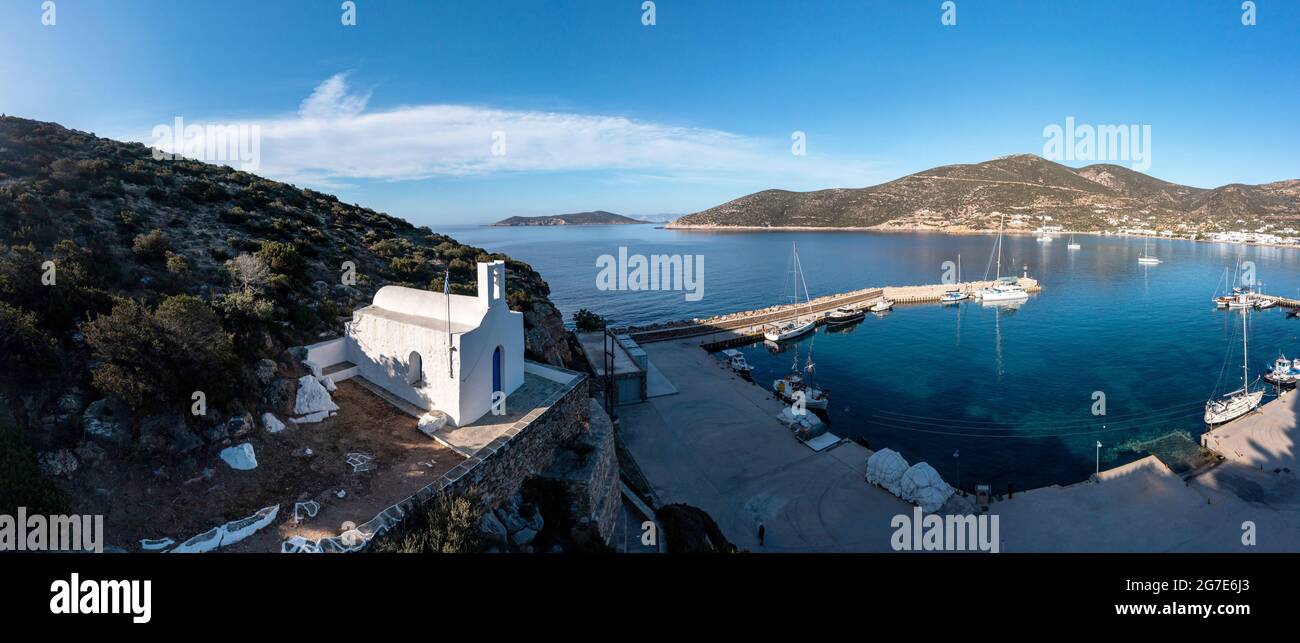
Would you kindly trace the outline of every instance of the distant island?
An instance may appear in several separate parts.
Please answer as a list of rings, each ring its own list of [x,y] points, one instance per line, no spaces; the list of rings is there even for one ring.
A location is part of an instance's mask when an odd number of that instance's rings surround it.
[[[492,224],[492,226],[549,226],[572,225],[619,225],[644,224],[648,222],[605,211],[587,212],[529,217],[517,216],[507,218]]]
[[[1070,231],[1136,231],[1203,240],[1236,233],[1254,235],[1262,242],[1300,237],[1300,179],[1256,185],[1232,184],[1210,189],[1173,184],[1115,164],[1097,164],[1075,169],[1028,153],[972,164],[950,165],[931,169],[871,187],[798,192],[768,189],[680,218],[666,226],[671,229],[711,229],[758,230],[791,229],[859,229],[963,233],[996,230],[1003,214],[1008,232],[1059,229]]]

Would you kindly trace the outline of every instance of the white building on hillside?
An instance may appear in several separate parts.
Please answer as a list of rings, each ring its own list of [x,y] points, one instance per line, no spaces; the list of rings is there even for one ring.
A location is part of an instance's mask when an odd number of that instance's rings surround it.
[[[377,291],[370,306],[355,310],[344,337],[309,346],[307,358],[317,373],[338,380],[357,375],[408,402],[428,411],[442,411],[459,427],[475,421],[491,410],[493,393],[499,390],[507,396],[524,383],[524,348],[523,315],[508,308],[505,298],[505,262],[478,263],[478,296],[449,295],[399,286],[385,286]]]

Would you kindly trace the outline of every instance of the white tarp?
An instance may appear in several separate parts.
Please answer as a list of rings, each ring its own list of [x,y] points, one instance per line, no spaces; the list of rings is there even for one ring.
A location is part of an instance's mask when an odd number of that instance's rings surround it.
[[[897,452],[886,448],[876,452],[868,459],[866,477],[868,483],[879,485],[895,495],[901,495],[901,482],[905,474],[909,469],[909,463]]]
[[[945,482],[937,471],[930,464],[922,462],[910,467],[902,477],[900,497],[921,507],[924,512],[936,512],[953,493],[953,489]]]

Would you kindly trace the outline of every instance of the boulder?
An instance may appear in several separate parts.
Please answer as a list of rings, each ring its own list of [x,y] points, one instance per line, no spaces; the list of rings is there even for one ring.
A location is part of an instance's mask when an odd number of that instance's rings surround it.
[[[252,413],[246,413],[232,417],[226,422],[227,430],[227,436],[233,439],[242,437],[251,433],[255,427],[255,422]]]
[[[294,410],[294,415],[304,415],[337,411],[339,407],[332,400],[327,390],[313,377],[309,375],[298,379],[298,388]]]
[[[127,446],[131,440],[130,432],[126,427],[129,420],[129,414],[124,408],[112,403],[107,399],[100,399],[90,404],[82,415],[82,423],[85,434],[92,439],[117,446]]]
[[[484,512],[479,519],[478,529],[485,539],[493,543],[506,544],[509,538],[509,533],[505,526],[496,517],[492,512]]]
[[[417,427],[419,431],[432,438],[436,432],[440,430],[446,426],[449,420],[449,416],[440,411],[435,411],[431,413],[426,413],[419,418]]]
[[[511,542],[518,546],[523,546],[528,545],[534,540],[537,535],[538,531],[528,528],[526,528],[514,533],[510,537]]]
[[[84,401],[82,394],[79,389],[74,388],[60,397],[57,403],[60,414],[65,415],[72,415],[81,412]]]
[[[886,448],[876,452],[869,458],[867,463],[866,482],[878,485],[896,495],[900,495],[901,489],[900,484],[903,477],[909,468],[907,461],[897,452]]]
[[[278,419],[274,414],[268,412],[263,414],[262,419],[262,423],[265,430],[270,433],[278,433],[286,428],[283,422]]]
[[[236,446],[223,449],[220,454],[221,459],[227,463],[232,469],[239,470],[251,470],[257,468],[257,462],[254,450],[250,443],[244,443]]]
[[[295,400],[296,385],[293,380],[282,378],[276,378],[263,391],[263,401],[273,411],[281,415],[287,415],[292,413]]]
[[[78,461],[71,451],[67,449],[60,449],[55,451],[42,453],[37,457],[38,468],[45,476],[69,476],[78,469]]]
[[[500,507],[495,510],[495,515],[501,524],[506,528],[507,532],[512,534],[520,531],[528,527],[528,522],[516,511],[511,508],[508,505]]]
[[[278,365],[274,360],[268,359],[262,359],[257,362],[254,370],[257,381],[264,387],[272,383],[276,376],[278,371]]]
[[[953,493],[953,489],[945,482],[937,471],[930,464],[922,462],[910,467],[902,477],[900,484],[901,492],[900,497],[919,506],[926,512],[936,512]]]
[[[337,390],[337,385],[331,376],[324,376],[317,379],[328,392],[333,392]]]
[[[164,415],[150,416],[141,421],[139,445],[148,452],[155,453],[167,452],[176,455],[183,455],[200,447],[204,444],[187,426],[184,417],[178,414],[168,414]]]

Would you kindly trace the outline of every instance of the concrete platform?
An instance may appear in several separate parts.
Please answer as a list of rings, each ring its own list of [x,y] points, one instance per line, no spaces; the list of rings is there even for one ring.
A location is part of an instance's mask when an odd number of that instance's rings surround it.
[[[450,427],[439,430],[434,437],[438,442],[469,458],[503,434],[519,420],[538,407],[551,395],[562,388],[563,384],[526,372],[523,384],[506,398],[505,414],[499,416],[489,413],[470,424],[459,427]]]
[[[774,417],[782,406],[762,388],[740,379],[699,348],[693,339],[657,342],[643,347],[680,394],[618,409],[625,441],[662,503],[685,502],[708,511],[732,543],[755,552],[890,551],[891,519],[898,514],[911,514],[911,505],[863,481],[868,450],[851,441],[822,453],[811,453]],[[1300,482],[1296,476],[1297,396],[1293,393],[1252,416],[1216,431],[1208,438],[1234,453],[1227,461],[1186,481],[1153,457],[1102,473],[1100,481],[1036,489],[991,504],[990,513],[999,515],[1002,552],[1201,552],[1300,551]],[[1247,520],[1256,526],[1257,546],[1242,545],[1242,526]],[[760,521],[766,528],[766,546],[758,547],[756,533]]]

